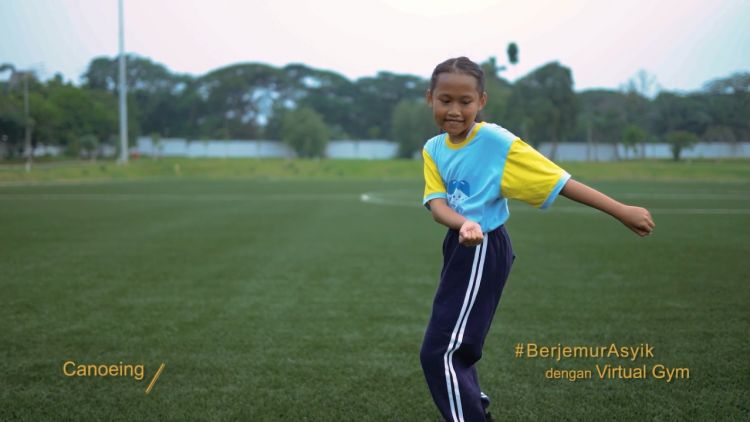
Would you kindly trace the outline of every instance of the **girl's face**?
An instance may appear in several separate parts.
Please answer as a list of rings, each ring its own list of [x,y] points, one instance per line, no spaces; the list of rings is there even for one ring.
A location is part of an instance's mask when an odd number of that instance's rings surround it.
[[[475,77],[461,73],[441,73],[438,77],[434,90],[427,90],[427,101],[432,109],[435,120],[438,126],[449,134],[452,141],[460,141],[465,139],[477,115],[485,105],[487,97],[485,92],[480,94],[477,89],[477,81]]]

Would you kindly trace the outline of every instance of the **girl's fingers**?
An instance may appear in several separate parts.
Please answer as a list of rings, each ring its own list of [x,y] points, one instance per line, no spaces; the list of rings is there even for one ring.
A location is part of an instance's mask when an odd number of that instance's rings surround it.
[[[630,227],[632,231],[642,237],[648,234],[650,231],[646,226],[638,225],[634,225]]]
[[[646,220],[651,228],[655,227],[655,224],[652,215],[646,209]]]

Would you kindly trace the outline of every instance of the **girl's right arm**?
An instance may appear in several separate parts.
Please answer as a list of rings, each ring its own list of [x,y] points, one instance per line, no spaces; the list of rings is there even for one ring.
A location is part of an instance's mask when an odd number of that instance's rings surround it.
[[[434,198],[429,203],[430,209],[434,220],[439,223],[459,232],[459,243],[465,246],[475,246],[482,243],[483,237],[481,226],[477,223],[467,219],[455,211],[449,206],[444,198]]]

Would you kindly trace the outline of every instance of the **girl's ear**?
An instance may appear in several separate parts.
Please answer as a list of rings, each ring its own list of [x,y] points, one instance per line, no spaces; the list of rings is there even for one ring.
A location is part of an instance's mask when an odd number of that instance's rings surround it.
[[[426,92],[425,98],[427,102],[429,107],[431,107],[433,98],[432,97],[432,93],[430,89],[429,88]]]
[[[483,109],[486,104],[487,100],[488,97],[486,92],[482,92],[482,93],[479,100],[479,110]]]

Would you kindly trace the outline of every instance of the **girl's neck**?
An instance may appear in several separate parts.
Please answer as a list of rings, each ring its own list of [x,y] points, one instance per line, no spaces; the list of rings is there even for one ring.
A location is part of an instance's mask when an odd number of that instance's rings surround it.
[[[472,124],[461,138],[454,138],[449,135],[449,139],[451,143],[459,144],[459,143],[463,142],[469,137],[473,130],[477,122],[473,122]]]

